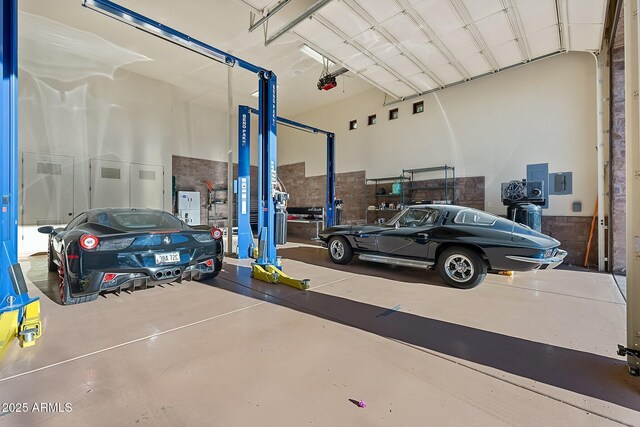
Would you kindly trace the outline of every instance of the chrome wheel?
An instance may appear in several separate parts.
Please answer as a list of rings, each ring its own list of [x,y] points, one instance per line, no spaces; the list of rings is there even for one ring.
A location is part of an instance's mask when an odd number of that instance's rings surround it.
[[[449,278],[457,282],[463,283],[471,279],[475,272],[472,261],[464,255],[460,254],[452,254],[445,260],[444,268],[446,273]]]
[[[331,242],[330,246],[330,250],[332,255],[334,259],[339,260],[340,260],[344,257],[345,249],[343,244],[341,240],[336,239]]]

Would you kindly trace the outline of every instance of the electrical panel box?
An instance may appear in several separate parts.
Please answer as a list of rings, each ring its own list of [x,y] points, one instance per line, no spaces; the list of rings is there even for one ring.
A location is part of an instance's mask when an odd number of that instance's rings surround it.
[[[572,172],[558,172],[549,174],[549,182],[550,184],[549,193],[553,195],[568,195],[572,194]]]
[[[200,192],[178,191],[178,217],[191,226],[201,224],[200,205]]]

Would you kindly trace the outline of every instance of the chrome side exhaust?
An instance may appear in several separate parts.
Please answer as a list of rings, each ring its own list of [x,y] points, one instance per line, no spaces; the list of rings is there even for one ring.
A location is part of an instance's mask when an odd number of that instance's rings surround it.
[[[431,268],[434,264],[433,262],[425,261],[414,260],[392,257],[380,255],[368,254],[360,254],[359,257],[360,260],[379,263],[391,265],[403,266],[410,267],[427,269]]]

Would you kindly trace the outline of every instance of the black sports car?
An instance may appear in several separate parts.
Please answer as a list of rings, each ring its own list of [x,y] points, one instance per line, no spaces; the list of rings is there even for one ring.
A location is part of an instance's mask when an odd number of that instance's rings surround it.
[[[538,269],[551,269],[561,264],[567,252],[559,249],[560,242],[548,236],[535,231],[524,225],[475,209],[452,205],[413,205],[399,212],[385,225],[338,226],[327,228],[320,233],[320,237],[328,248],[329,256],[334,263],[347,264],[355,253],[362,260],[388,264],[431,269],[435,268],[446,282],[455,287],[467,289],[480,285],[488,272],[513,271],[526,271]]]
[[[78,215],[65,228],[39,227],[38,232],[49,234],[48,255],[48,269],[59,273],[59,291],[62,304],[73,304],[95,300],[100,292],[134,288],[185,280],[204,280],[216,277],[222,267],[223,257],[222,231],[218,229],[195,229],[165,211],[146,209],[108,209],[90,210]]]

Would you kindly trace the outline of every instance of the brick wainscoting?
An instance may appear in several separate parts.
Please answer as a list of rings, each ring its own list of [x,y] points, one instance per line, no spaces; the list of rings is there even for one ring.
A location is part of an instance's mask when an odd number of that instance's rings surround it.
[[[542,232],[553,237],[561,242],[561,248],[568,252],[565,263],[579,266],[583,266],[592,218],[581,216],[545,216],[543,212],[542,223]],[[592,266],[598,262],[597,251],[598,246],[597,239],[597,229],[595,229],[591,245],[589,260],[589,265]]]
[[[326,175],[305,177],[305,164],[302,162],[288,165],[282,165],[278,167],[278,174],[290,196],[288,207],[324,207],[326,202]],[[357,224],[365,222],[365,208],[363,191],[365,183],[365,171],[341,173],[336,174],[336,195],[344,200],[342,219],[342,224]],[[315,238],[315,224],[306,224],[288,223],[288,236],[306,239]]]
[[[290,195],[289,207],[325,206],[326,194],[326,175],[305,177],[305,164],[302,162],[293,164],[279,166],[278,170],[280,178],[286,187]],[[336,195],[344,200],[342,219],[342,224],[361,224],[365,222],[367,202],[370,206],[384,198],[374,198],[375,188],[372,184],[367,186],[368,193],[366,203],[364,198],[365,178],[365,171],[358,171],[336,174]],[[485,199],[485,182],[484,177],[465,177],[456,179],[456,193],[457,203],[461,205],[484,209]],[[306,239],[315,237],[315,226],[308,224],[302,224],[288,223],[288,236]],[[443,195],[436,190],[421,190],[412,192],[413,199],[422,200],[441,199]],[[444,184],[443,180],[431,180],[415,181],[415,187],[440,186]],[[388,220],[396,211],[378,213],[376,216],[385,216]],[[395,203],[400,199],[391,197],[383,200]],[[391,184],[387,183],[387,190],[391,191]],[[368,222],[374,222],[376,218],[370,217]]]
[[[206,218],[207,211],[204,205],[207,197],[207,188],[205,181],[210,180],[216,188],[226,187],[227,171],[227,162],[215,161],[177,156],[173,156],[172,173],[176,178],[176,190],[200,191],[203,206],[201,208],[202,219]],[[592,217],[576,216],[545,216],[543,213],[542,232],[562,241],[562,248],[569,252],[565,262],[574,265],[583,265]],[[302,207],[313,206],[324,207],[326,194],[326,176],[305,177],[305,163],[297,163],[279,166],[279,176],[290,195],[289,207]],[[365,171],[336,173],[336,194],[344,200],[343,224],[361,224],[365,222]],[[456,196],[458,204],[484,210],[485,199],[484,177],[465,177],[456,179]],[[289,237],[307,239],[315,237],[315,226],[311,224],[302,224],[288,223]],[[257,167],[251,166],[251,183],[252,199],[257,195]],[[597,234],[594,233],[590,256],[590,265],[597,263]],[[413,197],[420,200],[434,198],[438,195],[428,191],[416,191]],[[438,180],[416,181],[416,186],[439,185]],[[373,204],[374,187],[369,184],[367,200]],[[237,165],[234,165],[234,173],[237,174]],[[225,215],[227,205],[222,205]]]
[[[207,179],[213,184],[214,188],[227,188],[227,162],[216,161],[194,158],[179,156],[172,156],[172,175],[176,177],[176,191],[196,191],[200,192],[201,204],[201,224],[207,224],[207,220],[208,211],[206,206],[208,195],[208,188],[206,182]],[[252,198],[255,198],[257,193],[257,166],[251,166],[251,186]],[[228,205],[216,205],[216,215],[225,217],[228,213]],[[226,226],[226,220],[216,220],[207,225],[214,225],[222,227]],[[226,194],[220,193],[215,196],[220,199],[233,196],[233,188]],[[237,176],[237,164],[234,164],[234,177]]]

